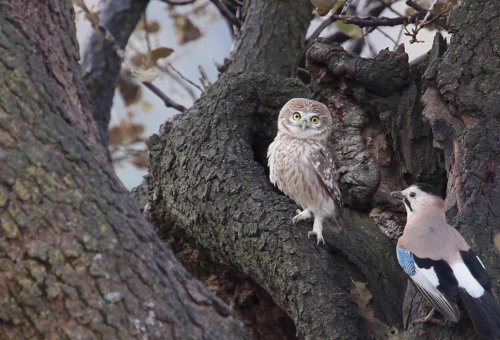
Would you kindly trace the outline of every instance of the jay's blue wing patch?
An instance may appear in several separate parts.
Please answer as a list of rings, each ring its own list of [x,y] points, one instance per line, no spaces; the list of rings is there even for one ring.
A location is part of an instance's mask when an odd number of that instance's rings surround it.
[[[397,245],[396,251],[397,249],[397,257],[399,262],[401,266],[407,274],[411,276],[415,275],[415,263],[413,254],[407,250],[398,246]]]

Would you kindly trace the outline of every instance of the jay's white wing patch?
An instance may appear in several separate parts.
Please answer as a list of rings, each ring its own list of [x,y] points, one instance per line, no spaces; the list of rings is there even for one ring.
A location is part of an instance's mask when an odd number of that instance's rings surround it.
[[[462,262],[458,262],[451,266],[454,274],[458,282],[458,286],[466,290],[469,295],[474,298],[479,298],[484,294],[485,290],[479,283],[472,275],[468,267]]]
[[[460,314],[455,302],[449,301],[443,293],[438,289],[439,281],[433,267],[426,269],[415,266],[415,274],[410,277],[418,289],[431,305],[443,314],[448,320],[456,322],[459,320]]]
[[[438,310],[448,319],[452,321],[458,321],[460,315],[456,303],[458,293],[457,281],[453,276],[452,269],[443,260],[437,261],[433,261],[429,259],[420,259],[403,247],[398,246],[396,247],[398,261],[422,295],[427,299],[432,306]],[[436,272],[436,269],[440,271],[439,276]]]

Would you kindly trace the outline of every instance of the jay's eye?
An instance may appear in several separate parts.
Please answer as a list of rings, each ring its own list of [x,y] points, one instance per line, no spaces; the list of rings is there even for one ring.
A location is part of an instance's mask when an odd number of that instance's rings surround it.
[[[410,197],[414,198],[415,196],[416,198],[416,193],[415,192],[411,192],[410,195]]]

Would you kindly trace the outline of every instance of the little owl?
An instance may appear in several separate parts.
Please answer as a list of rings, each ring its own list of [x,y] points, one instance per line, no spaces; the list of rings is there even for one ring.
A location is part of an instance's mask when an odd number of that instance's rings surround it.
[[[278,132],[276,137],[269,147],[267,156],[270,170],[270,181],[305,210],[297,210],[297,214],[292,220],[294,224],[297,222],[314,216],[313,230],[309,232],[308,236],[315,235],[318,243],[323,242],[322,227],[323,221],[337,233],[345,233],[343,226],[341,194],[336,181],[336,172],[332,157],[326,145],[327,139],[332,130],[332,117],[327,107],[316,101],[300,98],[294,98],[287,102],[282,109],[278,118]]]

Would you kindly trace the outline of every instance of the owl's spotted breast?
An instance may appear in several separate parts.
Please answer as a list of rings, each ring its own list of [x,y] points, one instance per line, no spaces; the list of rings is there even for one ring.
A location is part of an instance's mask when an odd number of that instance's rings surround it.
[[[319,207],[312,211],[326,208],[325,203],[318,194],[318,190],[321,190],[320,178],[316,175],[311,163],[312,156],[321,145],[317,142],[306,142],[284,137],[274,141],[274,154],[271,155],[274,164],[270,164],[270,180],[274,184],[289,197],[293,199],[296,203],[304,208],[313,207]],[[296,152],[289,152],[290,148],[296,150]]]

